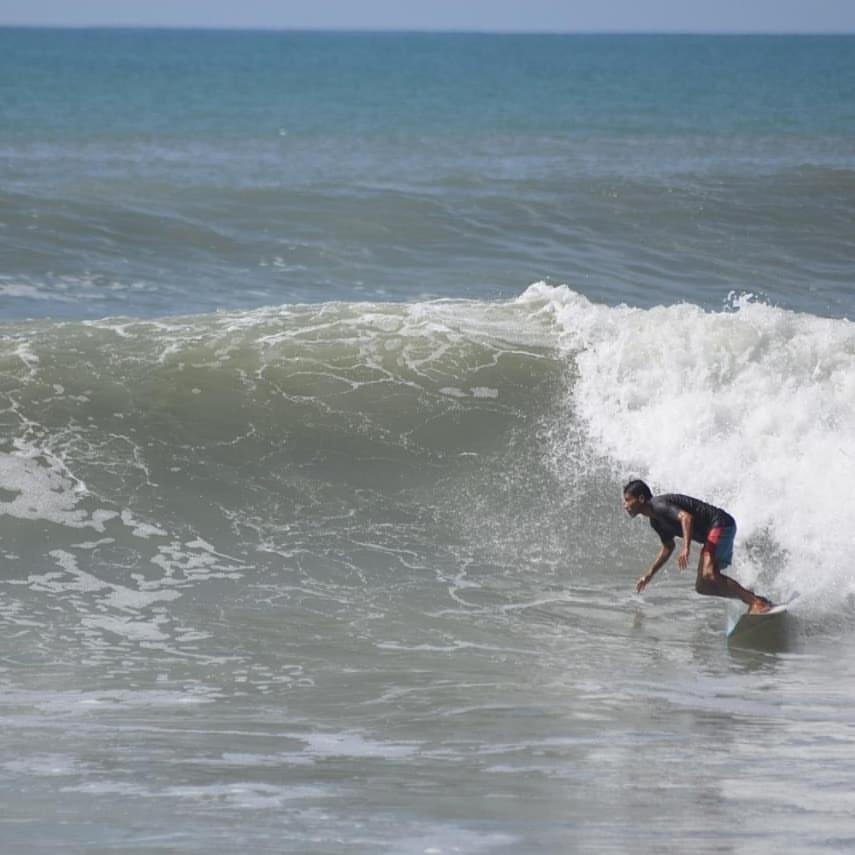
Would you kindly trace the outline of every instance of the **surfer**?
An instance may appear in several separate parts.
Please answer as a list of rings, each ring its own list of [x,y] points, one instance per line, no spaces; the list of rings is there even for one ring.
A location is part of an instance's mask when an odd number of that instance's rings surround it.
[[[643,591],[654,576],[669,559],[675,548],[674,537],[682,537],[683,544],[676,560],[681,571],[688,566],[692,539],[702,544],[697,570],[696,591],[701,594],[742,600],[748,607],[748,614],[761,614],[773,607],[771,602],[747,589],[720,571],[730,565],[736,528],[735,520],[725,511],[695,498],[679,494],[667,494],[655,496],[645,482],[637,479],[629,482],[623,491],[625,509],[631,517],[642,515],[648,518],[651,526],[659,536],[662,546],[649,570],[637,580],[636,587],[637,592]]]

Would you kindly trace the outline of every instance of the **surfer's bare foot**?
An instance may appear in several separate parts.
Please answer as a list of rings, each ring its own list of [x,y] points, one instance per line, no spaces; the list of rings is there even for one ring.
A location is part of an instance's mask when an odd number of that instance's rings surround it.
[[[757,596],[748,609],[748,614],[763,614],[769,611],[773,608],[772,602],[765,598]]]

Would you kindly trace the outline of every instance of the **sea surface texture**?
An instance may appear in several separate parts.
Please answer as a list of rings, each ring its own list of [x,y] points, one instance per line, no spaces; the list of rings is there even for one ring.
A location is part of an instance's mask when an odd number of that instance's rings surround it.
[[[346,853],[404,855],[555,853],[833,853],[855,849],[855,323],[855,37],[540,36],[7,30],[0,30],[0,850],[4,853]],[[733,576],[776,601],[793,600],[786,632],[737,646],[724,636],[740,605],[694,593],[694,572],[670,564],[640,596],[633,589],[659,548],[650,526],[623,513],[620,486],[637,475],[658,491],[694,494],[728,509],[739,521]]]

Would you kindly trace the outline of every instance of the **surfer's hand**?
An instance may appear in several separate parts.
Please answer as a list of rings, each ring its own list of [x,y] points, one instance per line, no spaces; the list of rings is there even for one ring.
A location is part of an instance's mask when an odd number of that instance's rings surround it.
[[[641,593],[646,587],[652,577],[647,574],[643,574],[637,581],[636,586],[636,592]]]
[[[682,549],[679,554],[677,559],[678,567],[682,570],[686,569],[688,565],[689,557],[689,547]]]

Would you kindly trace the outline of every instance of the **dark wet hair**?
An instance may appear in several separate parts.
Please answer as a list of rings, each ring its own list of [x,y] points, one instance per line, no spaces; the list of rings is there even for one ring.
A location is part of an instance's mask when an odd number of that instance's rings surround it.
[[[623,490],[624,495],[628,494],[635,498],[644,498],[647,502],[651,499],[653,495],[648,485],[643,481],[639,479],[633,479],[627,483]]]

